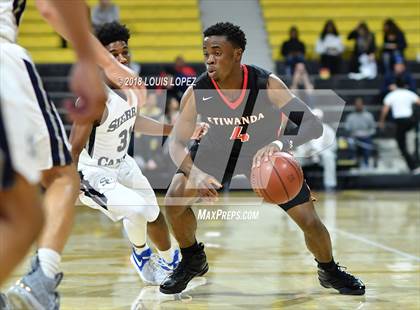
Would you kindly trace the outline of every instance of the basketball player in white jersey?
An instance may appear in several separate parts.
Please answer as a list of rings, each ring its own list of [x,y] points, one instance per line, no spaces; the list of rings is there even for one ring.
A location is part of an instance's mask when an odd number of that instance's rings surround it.
[[[135,76],[132,71],[118,62],[100,43],[100,42],[91,35],[91,43],[94,45],[95,59],[98,65],[103,69],[106,76],[110,81],[114,81],[115,84],[122,78]],[[60,19],[58,18],[57,14],[48,7],[44,1],[38,0],[39,5],[43,5],[44,16],[49,23],[64,37],[67,38],[68,34]],[[139,102],[144,102],[145,94],[144,86],[130,85],[129,90],[125,90],[129,98],[144,98],[139,100]],[[123,123],[131,117],[134,111],[130,110],[121,117],[117,122]],[[72,149],[73,159],[77,164],[78,160],[77,143],[75,143]],[[172,263],[176,263],[176,255],[169,255],[166,253],[172,259]],[[156,132],[156,123],[149,119],[152,123],[153,130]],[[158,236],[155,238],[150,238],[157,244],[159,240],[155,239],[160,237]],[[162,134],[162,127],[159,123],[159,134]],[[168,133],[168,127],[164,127],[165,132]],[[168,235],[166,226],[165,225],[166,231],[162,233]],[[120,140],[125,140],[121,135]],[[155,229],[149,228],[152,232]],[[108,162],[109,166],[113,163]],[[99,116],[96,120],[100,120]],[[161,253],[163,257],[165,253]],[[131,215],[129,213],[126,217]]]
[[[59,268],[61,253],[68,237],[72,225],[74,203],[79,191],[79,180],[74,164],[71,164],[71,157],[62,123],[54,106],[43,89],[41,81],[27,52],[16,44],[17,26],[25,5],[25,1],[0,0],[0,54],[2,58],[1,73],[1,107],[3,116],[5,137],[1,145],[6,171],[4,185],[11,186],[10,190],[1,192],[1,214],[13,225],[23,225],[14,230],[4,225],[5,231],[0,231],[6,245],[1,252],[1,269],[5,276],[24,254],[39,229],[40,215],[35,211],[21,211],[37,205],[36,191],[31,184],[37,181],[36,172],[41,171],[41,183],[46,188],[44,203],[46,219],[43,232],[38,240],[38,251],[33,260],[31,271],[8,291],[9,298],[15,309],[59,309],[59,296],[56,289],[62,278]],[[62,30],[66,31],[67,39],[74,45],[79,61],[73,72],[71,87],[81,98],[81,104],[70,111],[74,119],[83,122],[98,118],[97,107],[101,114],[106,97],[94,62],[96,58],[90,38],[86,6],[82,0],[68,1],[55,1],[45,0],[45,6],[38,7],[42,15],[49,16],[52,11],[60,21]],[[26,226],[27,222],[14,220],[16,214],[10,212],[10,207],[23,205],[27,204],[19,213],[20,217],[36,215],[34,221],[38,224]],[[29,145],[34,146],[30,154],[25,156],[20,154]],[[10,182],[15,174],[16,185]],[[30,157],[34,160],[35,164],[31,164]]]
[[[84,204],[101,211],[114,221],[122,220],[125,231],[132,245],[131,261],[142,279],[146,284],[159,285],[177,265],[179,261],[179,250],[174,250],[171,246],[168,228],[164,218],[160,211],[154,192],[149,183],[132,157],[127,154],[130,138],[133,131],[155,136],[169,135],[173,126],[160,123],[152,119],[138,114],[139,98],[129,89],[117,92],[108,87],[108,98],[102,118],[90,124],[75,124],[72,129],[70,139],[72,146],[73,158],[79,158],[78,170],[81,176],[81,185],[82,193],[79,197]],[[106,50],[122,64],[127,66],[131,63],[128,43],[130,36],[129,30],[123,25],[117,22],[112,22],[104,25],[97,30],[97,37]],[[146,242],[146,234],[147,230],[151,239],[156,245],[159,255],[153,254]],[[110,87],[119,81],[112,80],[107,82]],[[198,131],[202,128],[198,125]]]

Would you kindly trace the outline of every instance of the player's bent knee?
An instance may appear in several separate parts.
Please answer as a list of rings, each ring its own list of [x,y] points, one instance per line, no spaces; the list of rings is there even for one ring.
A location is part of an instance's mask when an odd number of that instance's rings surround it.
[[[156,204],[152,204],[147,206],[146,215],[145,217],[148,222],[154,222],[158,218],[160,211],[160,209],[158,205]]]
[[[121,197],[119,202],[120,204],[128,206],[126,212],[132,215],[128,216],[131,218],[135,217],[136,218],[143,218],[148,222],[152,222],[156,220],[159,215],[160,210],[159,206],[156,201],[152,201],[148,200],[136,193],[132,191],[126,191],[120,193],[125,197]]]
[[[308,215],[310,216],[306,216],[301,223],[301,226],[304,232],[307,233],[312,234],[316,234],[320,232],[320,231],[324,229],[324,225],[323,224],[317,216],[312,216]]]

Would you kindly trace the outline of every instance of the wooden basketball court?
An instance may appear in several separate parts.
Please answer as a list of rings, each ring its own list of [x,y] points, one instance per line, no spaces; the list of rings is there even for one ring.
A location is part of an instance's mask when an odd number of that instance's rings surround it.
[[[268,309],[420,309],[420,246],[418,238],[420,230],[420,194],[416,192],[374,192],[348,191],[337,194],[318,194],[317,210],[330,231],[335,252],[335,259],[364,281],[367,287],[366,296],[343,296],[321,287],[317,282],[315,263],[311,254],[306,250],[302,233],[280,208],[270,205],[260,205],[253,194],[233,192],[216,206],[198,206],[196,210],[204,218],[199,221],[199,240],[205,242],[210,268],[209,273],[204,277],[194,279],[186,292],[178,296],[160,294],[157,287],[144,287],[128,259],[130,251],[128,243],[123,237],[120,223],[113,223],[97,211],[78,206],[77,221],[71,238],[64,255],[63,268],[65,277],[60,287],[62,309]],[[8,285],[26,270],[27,260],[10,280]],[[212,211],[218,211],[220,216],[212,219]],[[223,211],[231,211],[229,220],[227,212],[222,220]],[[203,209],[210,214],[206,220]]]

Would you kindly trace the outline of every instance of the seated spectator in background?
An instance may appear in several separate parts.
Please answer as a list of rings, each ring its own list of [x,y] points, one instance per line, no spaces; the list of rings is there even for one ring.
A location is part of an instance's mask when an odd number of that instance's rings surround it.
[[[382,56],[382,60],[384,68],[384,74],[388,74],[392,72],[394,63],[404,63],[404,51],[407,46],[404,33],[401,30],[392,19],[387,19],[384,23],[383,28],[384,36],[383,43]]]
[[[167,106],[165,108],[164,118],[164,122],[170,124],[175,124],[175,122],[179,114],[180,103],[179,102],[177,99],[172,97],[168,102]]]
[[[188,66],[185,62],[184,58],[181,56],[177,56],[177,57],[175,60],[175,71],[178,73],[188,77],[194,77],[197,75],[195,69],[190,66]]]
[[[324,189],[328,191],[333,191],[337,188],[336,165],[336,153],[337,149],[336,136],[334,130],[327,124],[323,123],[323,135],[317,139],[312,140],[296,148],[294,155],[298,160],[302,166],[306,166],[314,164],[320,164],[323,168],[323,181]],[[314,109],[312,112],[322,121],[323,117],[323,112],[319,109]]]
[[[192,67],[187,65],[185,62],[184,58],[182,56],[178,56],[175,61],[174,70],[175,78],[192,77],[196,77],[197,75],[196,71]],[[177,96],[176,96],[178,101],[180,101],[184,93],[190,85],[187,83],[183,83],[179,85],[177,83],[174,87]]]
[[[337,28],[332,20],[328,20],[325,25],[319,38],[316,44],[316,53],[321,56],[321,65],[322,69],[328,69],[330,74],[336,74],[340,72],[342,56],[344,50],[344,46],[338,32]]]
[[[161,120],[161,119],[163,115],[163,109],[162,102],[159,102],[159,98],[156,92],[150,91],[148,91],[148,94],[146,103],[142,108],[142,114],[156,120]]]
[[[397,89],[396,80],[401,79],[408,89],[416,93],[416,83],[410,72],[407,70],[406,66],[403,62],[399,62],[394,64],[393,71],[385,75],[384,80],[384,84],[382,90],[383,96],[392,91]]]
[[[138,148],[140,152],[135,152],[136,156],[135,157],[136,162],[137,162],[142,170],[147,171],[153,171],[165,165],[167,158],[165,158],[161,150],[162,137],[158,136],[152,136],[140,134],[136,133],[136,149]],[[147,97],[146,104],[142,108],[142,114],[151,118],[158,121],[162,121],[163,115],[163,110],[164,109],[160,108],[159,97],[153,91],[149,91]]]
[[[306,103],[312,108],[312,97],[310,96],[314,88],[314,87],[306,70],[304,63],[297,63],[293,74],[292,83],[290,87],[294,94]]]
[[[304,62],[305,50],[305,45],[299,38],[298,30],[296,26],[292,26],[289,31],[289,40],[283,42],[281,49],[281,54],[285,60],[286,68],[286,73],[288,76],[292,76],[294,72],[295,66],[296,64]]]
[[[178,99],[179,95],[177,88],[174,87],[174,81],[177,73],[176,72],[174,66],[168,64],[163,66],[163,70],[159,73],[159,80],[163,82],[157,84],[156,87],[157,92],[155,93],[160,97],[164,97],[166,98],[165,103],[161,106],[164,107],[168,104],[170,98],[173,97]]]
[[[354,145],[355,150],[358,158],[359,158],[360,154],[363,160],[362,162],[358,161],[361,168],[365,168],[369,167],[369,159],[374,148],[372,138],[376,131],[376,124],[373,115],[369,112],[365,110],[363,99],[359,97],[354,101],[355,112],[350,113],[347,117],[345,121],[345,128],[348,134],[351,139],[349,142]]]
[[[406,89],[406,85],[402,79],[398,78],[396,81],[396,89],[384,97],[384,104],[382,109],[379,123],[379,127],[383,130],[385,127],[385,121],[390,109],[396,126],[395,136],[399,148],[409,168],[413,172],[417,172],[417,165],[414,158],[407,150],[406,139],[407,132],[414,128],[417,121],[414,116],[413,111],[413,105],[415,104],[420,105],[420,99],[418,95],[410,90]]]
[[[99,3],[93,8],[91,18],[93,27],[96,29],[106,23],[110,23],[114,21],[119,21],[119,8],[109,0],[99,0]]]
[[[313,84],[311,82],[305,66],[303,63],[297,63],[295,67],[295,71],[293,76],[292,83],[290,87],[292,89],[296,89],[313,90],[314,88]]]
[[[375,41],[375,37],[373,33],[369,29],[365,22],[361,22],[354,30],[350,32],[347,38],[349,40],[355,40],[354,48],[350,62],[350,73],[359,73],[358,79],[365,78],[375,78],[377,73],[375,55],[376,48]]]

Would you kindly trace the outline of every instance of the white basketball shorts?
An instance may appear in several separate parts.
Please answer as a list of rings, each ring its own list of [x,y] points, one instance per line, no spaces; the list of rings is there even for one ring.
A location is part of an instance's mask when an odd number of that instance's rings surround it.
[[[90,157],[84,149],[80,157],[78,168],[81,179],[81,193],[79,198],[82,203],[90,207],[101,210],[105,214],[111,219],[115,221],[140,215],[144,217],[148,222],[152,222],[156,220],[159,214],[159,206],[154,192],[146,177],[142,173],[134,159],[127,154],[124,159],[120,164],[118,168],[114,168],[99,166],[87,165],[83,163],[84,158]]]
[[[56,109],[43,87],[42,82],[28,53],[25,49],[16,44],[0,42],[0,97],[4,129],[10,155],[11,165],[14,171],[22,175],[32,182],[38,179],[39,170],[49,169],[54,166],[63,166],[71,163],[71,157],[69,145],[62,122]]]

